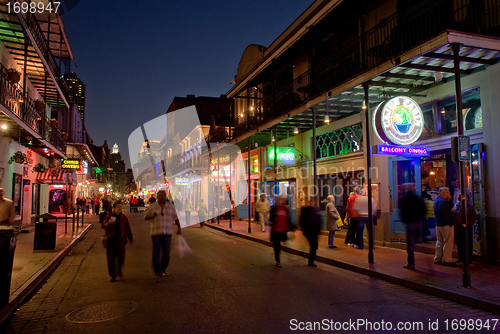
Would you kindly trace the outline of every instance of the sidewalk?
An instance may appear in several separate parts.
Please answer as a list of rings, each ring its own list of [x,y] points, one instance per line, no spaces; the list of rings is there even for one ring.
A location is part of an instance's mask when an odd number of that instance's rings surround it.
[[[361,250],[349,247],[344,243],[345,232],[341,231],[336,233],[335,244],[338,248],[334,249],[328,248],[327,235],[320,234],[316,261],[359,273],[428,294],[486,311],[500,315],[500,267],[476,262],[468,266],[471,279],[471,288],[463,288],[462,283],[463,267],[460,263],[457,267],[446,267],[434,264],[434,254],[415,252],[416,270],[407,270],[402,267],[407,264],[407,250],[389,247],[375,246],[374,251],[374,264],[368,264],[368,244],[365,238],[365,249]],[[207,223],[206,226],[233,234],[237,236],[271,246],[270,237],[270,227],[266,226],[266,232],[261,232],[259,224],[251,222],[251,233],[248,233],[248,221],[232,220],[232,229],[229,229],[229,220],[221,220],[219,224]],[[296,231],[296,237],[284,243],[284,251],[307,258],[309,251],[309,246],[307,241],[300,231]],[[286,261],[282,266],[286,271]],[[305,266],[308,260],[303,260]]]
[[[98,223],[98,217],[94,215],[86,215],[82,227],[81,216],[78,228],[75,220],[75,232],[73,229],[72,219],[69,215],[67,230],[65,234],[65,223],[64,219],[59,219],[57,223],[56,238],[56,245],[55,250],[41,251],[33,251],[34,239],[34,226],[23,227],[22,233],[17,236],[17,243],[14,255],[9,304],[0,311],[0,324],[8,317],[28,298],[39,288],[76,244],[80,241],[92,226],[92,223]]]

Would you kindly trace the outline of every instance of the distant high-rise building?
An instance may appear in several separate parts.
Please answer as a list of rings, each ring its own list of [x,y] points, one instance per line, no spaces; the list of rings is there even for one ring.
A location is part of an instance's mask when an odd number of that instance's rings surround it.
[[[76,73],[73,72],[63,75],[69,90],[69,100],[77,105],[78,110],[83,121],[85,121],[85,95],[86,85],[78,78]]]
[[[112,154],[116,154],[119,153],[119,147],[117,143],[116,143],[113,145]]]

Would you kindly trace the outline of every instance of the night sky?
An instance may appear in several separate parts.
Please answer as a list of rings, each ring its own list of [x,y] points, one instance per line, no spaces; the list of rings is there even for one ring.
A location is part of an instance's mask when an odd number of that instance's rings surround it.
[[[86,127],[96,145],[102,145],[106,139],[110,148],[116,142],[126,163],[130,167],[127,145],[130,133],[142,124],[164,113],[175,96],[185,96],[190,93],[199,96],[218,96],[227,92],[231,87],[230,80],[234,80],[240,58],[247,45],[256,44],[268,46],[306,9],[312,4],[313,0],[288,0],[220,1],[182,0],[112,1],[80,0],[74,8],[62,16],[76,62],[71,69],[86,83]]]

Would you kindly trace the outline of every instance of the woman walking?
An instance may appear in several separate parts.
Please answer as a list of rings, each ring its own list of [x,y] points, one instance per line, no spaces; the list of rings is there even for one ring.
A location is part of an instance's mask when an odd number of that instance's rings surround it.
[[[270,220],[272,224],[271,233],[271,241],[273,244],[276,264],[275,262],[275,267],[282,267],[280,260],[281,242],[285,242],[287,239],[287,234],[291,229],[291,219],[288,208],[285,206],[286,202],[286,197],[276,197],[276,205],[271,209]]]
[[[107,215],[103,223],[103,228],[108,241],[106,249],[106,253],[108,269],[108,272],[111,278],[109,282],[115,282],[117,277],[122,277],[123,273],[122,270],[125,258],[125,247],[128,241],[133,245],[133,237],[127,217],[122,212],[122,205],[121,201],[118,201],[113,204],[113,211]]]

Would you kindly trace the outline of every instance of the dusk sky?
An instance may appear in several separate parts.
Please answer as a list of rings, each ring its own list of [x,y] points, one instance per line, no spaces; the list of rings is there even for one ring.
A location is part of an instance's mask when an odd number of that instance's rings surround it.
[[[165,113],[174,97],[192,94],[199,96],[218,96],[227,92],[231,87],[229,81],[234,79],[240,58],[247,45],[256,44],[268,46],[306,9],[312,4],[313,0],[295,0],[213,1],[187,0],[110,1],[80,0],[74,8],[62,16],[77,66],[72,65],[72,70],[86,83],[86,126],[96,145],[102,145],[105,139],[110,147],[116,142],[126,163],[130,167],[127,145],[130,133],[142,124]]]

